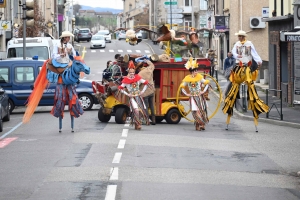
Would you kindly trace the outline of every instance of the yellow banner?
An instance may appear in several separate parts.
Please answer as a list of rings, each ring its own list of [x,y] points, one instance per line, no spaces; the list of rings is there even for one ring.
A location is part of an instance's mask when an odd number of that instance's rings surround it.
[[[6,0],[0,0],[0,8],[5,8],[6,6]]]

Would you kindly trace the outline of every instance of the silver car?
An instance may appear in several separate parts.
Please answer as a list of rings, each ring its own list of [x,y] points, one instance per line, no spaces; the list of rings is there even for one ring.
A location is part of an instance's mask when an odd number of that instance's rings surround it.
[[[95,48],[105,48],[106,46],[106,44],[105,39],[103,35],[93,35],[90,42],[90,49]]]
[[[124,31],[120,31],[118,35],[118,40],[122,40],[122,39],[126,40],[126,32]]]

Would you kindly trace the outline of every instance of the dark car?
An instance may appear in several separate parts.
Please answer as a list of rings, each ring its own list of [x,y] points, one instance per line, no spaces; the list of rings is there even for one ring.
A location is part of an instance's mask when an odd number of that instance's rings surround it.
[[[78,42],[83,41],[91,42],[90,41],[92,37],[92,34],[89,28],[82,28],[78,30],[73,34],[75,34],[74,36],[74,40]]]
[[[1,86],[0,89],[0,132],[4,131],[3,130],[3,121],[10,121],[10,116],[9,105],[8,100],[9,102],[9,98],[5,91]],[[1,78],[0,76],[0,80],[1,82]]]
[[[40,71],[44,61],[38,60],[4,60],[0,62],[0,87],[4,88],[9,98],[8,100],[9,104],[10,111],[11,113],[16,106],[25,106],[27,100],[33,89],[34,82]],[[90,110],[93,106],[93,105],[99,103],[93,94],[92,81],[81,79],[79,84],[76,85],[76,90],[79,99],[84,110]],[[48,88],[44,91],[43,95],[39,103],[39,106],[52,106],[54,103],[54,96],[55,92],[56,84],[51,83]]]

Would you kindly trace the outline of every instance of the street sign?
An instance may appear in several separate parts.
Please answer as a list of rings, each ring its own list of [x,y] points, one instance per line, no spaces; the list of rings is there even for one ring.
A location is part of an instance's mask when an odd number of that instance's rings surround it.
[[[183,18],[183,14],[173,14],[172,12],[172,15],[169,13],[168,12],[168,16],[166,17],[171,18],[171,15],[172,17],[173,18],[179,18],[179,19]]]
[[[178,5],[165,5],[163,6],[167,9],[171,7],[173,9],[177,9],[178,7]]]
[[[177,8],[173,8],[173,6],[171,10],[169,10],[169,6],[167,12],[170,13],[171,13],[172,10],[172,14],[175,13],[173,14],[178,13],[182,13],[183,11],[183,9]]]
[[[183,23],[183,19],[172,19],[172,24],[174,24]],[[168,19],[168,23],[171,23],[171,19]]]
[[[175,2],[166,1],[165,0],[164,5],[177,5],[177,1]]]

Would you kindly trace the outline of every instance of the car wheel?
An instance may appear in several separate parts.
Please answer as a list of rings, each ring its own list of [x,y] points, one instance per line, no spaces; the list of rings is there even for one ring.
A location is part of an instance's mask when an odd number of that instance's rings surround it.
[[[165,119],[166,120],[168,124],[177,124],[179,123],[181,119],[181,115],[179,111],[177,110],[179,109],[174,108],[172,109],[170,109],[167,113]]]
[[[83,109],[84,110],[91,110],[91,109],[93,106],[93,99],[91,95],[87,94],[80,94],[79,97],[80,103],[81,101],[81,105]]]
[[[118,108],[116,111],[115,116],[115,122],[119,124],[125,124],[126,120],[128,116],[128,114],[125,108],[121,107],[122,108]]]
[[[12,113],[12,112],[15,108],[15,106],[12,100],[10,99],[9,98],[8,103],[10,105],[8,105],[10,113]]]
[[[7,114],[3,119],[3,121],[10,121],[10,112],[9,105],[7,109]]]
[[[90,40],[87,40],[87,42],[90,42]]]
[[[111,116],[111,114],[107,115],[106,116],[103,112],[103,107],[101,107],[98,112],[98,117],[99,121],[104,122],[108,122],[110,120]]]

